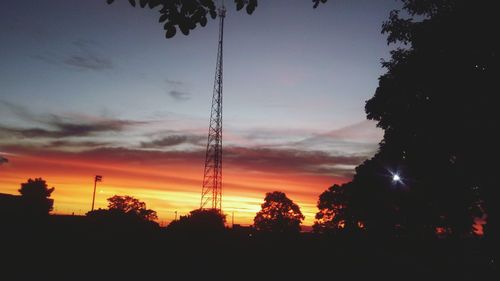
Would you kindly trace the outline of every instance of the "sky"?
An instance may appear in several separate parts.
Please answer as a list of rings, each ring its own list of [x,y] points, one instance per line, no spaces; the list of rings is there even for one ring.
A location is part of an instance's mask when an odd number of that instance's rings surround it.
[[[132,7],[124,0],[107,5],[105,0],[28,0],[3,2],[0,16],[0,192],[17,194],[20,184],[30,178],[41,177],[54,187],[54,212],[64,214],[85,214],[91,207],[94,175],[104,176],[97,189],[96,207],[106,208],[106,199],[116,194],[134,196],[158,212],[160,222],[164,224],[181,215],[199,207],[204,160],[217,51],[218,21],[210,19],[206,27],[199,27],[186,36],[179,33],[172,39],[166,39],[157,11]],[[383,132],[365,118],[364,104],[374,93],[383,70],[380,61],[389,57],[390,48],[380,31],[391,10],[401,8],[396,0],[331,0],[315,9],[308,0],[261,0],[253,15],[236,11],[233,1],[226,1],[227,12],[224,34],[224,98],[223,211],[230,215],[234,212],[234,223],[250,225],[267,192],[282,191],[300,207],[306,218],[303,225],[313,225],[318,196],[333,184],[350,181],[354,168],[375,153]]]

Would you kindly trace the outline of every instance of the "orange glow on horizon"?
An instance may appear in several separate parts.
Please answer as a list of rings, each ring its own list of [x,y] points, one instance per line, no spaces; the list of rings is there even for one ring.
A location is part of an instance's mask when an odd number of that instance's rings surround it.
[[[54,213],[83,215],[90,210],[92,198],[94,176],[98,174],[103,176],[103,181],[97,183],[97,187],[95,208],[107,208],[106,199],[114,195],[129,195],[145,202],[148,208],[157,211],[160,224],[165,225],[174,219],[176,210],[178,216],[187,214],[191,210],[199,208],[201,187],[202,163],[189,160],[183,162],[161,163],[121,162],[114,159],[94,160],[69,153],[58,153],[49,155],[13,154],[8,157],[12,160],[1,168],[0,192],[4,193],[17,194],[21,183],[29,178],[42,177],[50,187],[56,187],[52,197],[54,201]],[[231,216],[234,211],[234,224],[253,225],[253,218],[259,210],[266,193],[277,190],[285,192],[287,196],[299,205],[305,217],[304,226],[312,226],[317,209],[316,205],[319,195],[331,185],[345,180],[323,175],[299,174],[292,171],[247,171],[239,167],[233,167],[226,165],[224,171],[223,210],[227,216],[227,224],[231,225]]]

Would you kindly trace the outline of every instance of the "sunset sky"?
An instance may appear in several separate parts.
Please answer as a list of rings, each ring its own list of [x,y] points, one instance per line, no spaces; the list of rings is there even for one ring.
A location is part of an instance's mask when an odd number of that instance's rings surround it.
[[[123,0],[108,6],[105,0],[28,0],[1,2],[0,19],[0,193],[17,194],[20,184],[29,178],[42,177],[54,188],[55,213],[84,214],[90,210],[94,175],[103,175],[103,181],[97,185],[96,207],[107,207],[106,199],[116,194],[134,196],[158,212],[160,222],[164,224],[174,219],[176,210],[180,216],[199,207],[204,160],[217,48],[217,21],[211,19],[205,28],[199,27],[186,37],[180,33],[171,39],[166,39],[156,11],[134,8]],[[234,211],[235,223],[251,224],[267,191],[281,190],[300,206],[306,218],[303,225],[313,225],[318,196],[332,184],[348,181],[357,165],[375,153],[383,132],[365,119],[364,104],[373,94],[383,71],[380,60],[389,57],[390,48],[380,30],[390,11],[401,7],[395,0],[331,0],[314,10],[310,0],[261,0],[253,15],[237,12],[232,1],[228,0],[224,44],[224,100],[223,211],[230,215]]]

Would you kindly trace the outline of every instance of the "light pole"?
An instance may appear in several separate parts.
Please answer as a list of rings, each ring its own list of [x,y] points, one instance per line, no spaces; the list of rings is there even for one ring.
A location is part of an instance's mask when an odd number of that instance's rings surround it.
[[[100,175],[96,175],[94,179],[94,186],[93,195],[91,211],[95,210],[94,209],[95,197],[96,190],[96,186],[97,182],[101,182],[102,180],[102,176]]]

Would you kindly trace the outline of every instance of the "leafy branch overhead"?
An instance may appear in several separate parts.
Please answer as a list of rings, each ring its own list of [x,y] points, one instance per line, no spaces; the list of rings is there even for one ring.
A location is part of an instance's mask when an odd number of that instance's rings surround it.
[[[160,17],[159,18],[159,22],[164,24],[165,34],[166,38],[172,38],[176,34],[178,28],[184,35],[188,35],[191,30],[195,29],[198,24],[203,27],[207,25],[208,16],[214,20],[217,16],[217,8],[213,0],[127,0],[134,8],[138,3],[141,8],[149,7],[150,9],[159,8]],[[248,14],[252,14],[258,5],[257,0],[234,0],[238,11],[244,8]],[[312,0],[315,9],[320,3],[324,3],[328,0]],[[115,0],[106,0],[107,4],[112,4]]]

